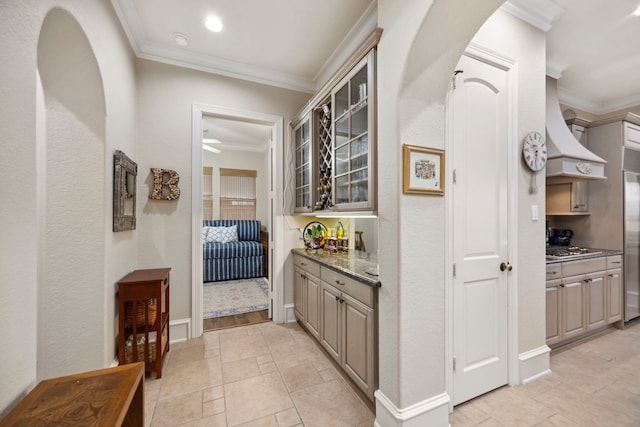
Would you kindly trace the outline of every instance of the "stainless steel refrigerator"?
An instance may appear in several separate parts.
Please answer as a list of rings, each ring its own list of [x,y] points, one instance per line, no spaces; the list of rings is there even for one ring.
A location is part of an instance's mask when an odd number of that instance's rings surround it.
[[[624,251],[625,315],[625,322],[640,315],[640,152],[624,148],[624,208],[623,212],[624,224]]]

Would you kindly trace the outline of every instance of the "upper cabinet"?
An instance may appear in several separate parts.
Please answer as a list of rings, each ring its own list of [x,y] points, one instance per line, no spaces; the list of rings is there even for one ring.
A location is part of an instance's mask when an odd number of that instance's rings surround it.
[[[302,119],[293,129],[294,181],[295,197],[294,212],[312,212],[312,176],[311,178],[313,155],[311,133],[311,114],[307,113]]]
[[[376,46],[382,30],[377,29],[309,102],[306,107],[291,124],[291,153],[294,161],[289,162],[288,185],[294,192],[293,214],[323,214],[357,212],[375,212],[377,208],[376,158],[376,109],[375,94]]]
[[[374,78],[375,58],[373,50],[332,90],[332,102],[335,107],[335,116],[333,124],[334,135],[333,140],[333,202],[335,210],[373,210],[375,206],[375,173],[374,169],[375,113],[374,102],[375,82]]]

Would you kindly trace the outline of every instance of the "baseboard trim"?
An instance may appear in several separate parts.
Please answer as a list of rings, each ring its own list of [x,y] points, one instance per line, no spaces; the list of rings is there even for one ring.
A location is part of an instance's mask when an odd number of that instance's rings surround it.
[[[296,321],[294,309],[294,304],[285,304],[284,308],[285,312],[285,322],[288,323],[295,323]]]
[[[546,345],[544,345],[520,354],[518,357],[519,361],[520,381],[521,384],[525,384],[534,380],[550,372],[550,355],[551,349]]]
[[[177,319],[169,322],[170,330],[170,344],[184,342],[191,338],[197,338],[195,337],[191,337],[191,318],[186,318],[182,319]]]
[[[378,427],[418,427],[443,426],[448,424],[450,397],[446,392],[432,397],[402,409],[397,407],[380,389],[375,392],[376,404],[376,415],[375,426]]]

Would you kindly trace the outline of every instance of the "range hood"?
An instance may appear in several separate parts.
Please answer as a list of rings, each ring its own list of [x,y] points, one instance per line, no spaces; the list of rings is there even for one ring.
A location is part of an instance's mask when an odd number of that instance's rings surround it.
[[[588,150],[574,137],[566,124],[560,109],[559,100],[557,94],[557,80],[547,75],[546,82],[546,124],[548,159],[546,169],[547,184],[553,184],[600,179],[607,179],[604,175],[604,168],[606,161]]]

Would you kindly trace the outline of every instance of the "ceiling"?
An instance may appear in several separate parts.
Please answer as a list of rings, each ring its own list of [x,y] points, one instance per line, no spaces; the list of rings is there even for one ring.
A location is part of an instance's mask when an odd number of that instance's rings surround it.
[[[355,48],[377,25],[377,0],[324,0],[320,1],[284,0],[111,0],[135,53],[138,57],[314,94]],[[510,0],[505,6],[505,10],[547,31],[547,73],[557,78],[560,102],[594,114],[602,114],[619,109],[640,105],[640,50],[637,43],[640,38],[640,18],[632,15],[640,0]],[[208,14],[216,14],[223,20],[224,31],[213,34],[203,26]],[[266,144],[262,137],[247,136],[246,144]],[[227,123],[234,126],[226,133],[230,141],[237,136],[237,123]],[[185,36],[189,43],[183,47],[176,43],[176,35]],[[247,135],[255,133],[255,129],[246,128]],[[218,119],[218,130],[225,121]]]

